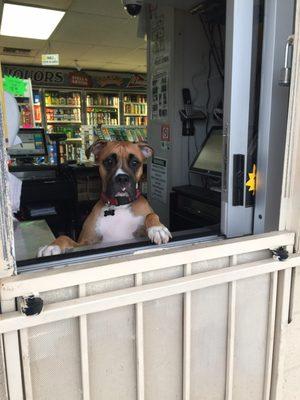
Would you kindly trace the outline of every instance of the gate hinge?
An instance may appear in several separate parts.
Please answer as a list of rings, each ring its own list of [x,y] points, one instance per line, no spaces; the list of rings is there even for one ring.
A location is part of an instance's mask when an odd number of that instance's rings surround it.
[[[30,316],[39,315],[41,312],[43,308],[43,299],[40,297],[33,295],[28,295],[30,296],[22,297],[20,299],[20,309],[21,313],[27,315],[25,316]]]
[[[270,251],[273,253],[273,258],[279,261],[283,261],[287,259],[289,256],[289,254],[285,247],[282,246]]]

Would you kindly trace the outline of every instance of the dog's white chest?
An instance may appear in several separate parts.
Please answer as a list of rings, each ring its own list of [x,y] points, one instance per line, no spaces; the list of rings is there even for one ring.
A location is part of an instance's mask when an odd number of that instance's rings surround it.
[[[108,209],[108,207],[104,207],[101,211],[101,215],[97,219],[95,228],[97,236],[102,238],[102,243],[108,243],[126,241],[134,238],[134,233],[144,224],[145,218],[144,216],[136,216],[132,213],[130,205],[126,205],[122,206],[116,207],[114,209],[115,212],[114,215],[109,215],[105,216],[104,214]]]

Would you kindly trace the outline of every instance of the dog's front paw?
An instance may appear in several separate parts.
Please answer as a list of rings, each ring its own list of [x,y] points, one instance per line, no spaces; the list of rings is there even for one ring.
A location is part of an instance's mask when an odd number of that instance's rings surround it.
[[[147,232],[148,236],[151,241],[152,242],[159,245],[163,243],[166,244],[172,236],[168,229],[163,225],[158,225],[160,226],[153,226],[147,229]]]
[[[54,255],[58,255],[62,253],[63,252],[61,248],[57,245],[48,245],[46,246],[40,247],[38,251],[38,257],[42,257]]]

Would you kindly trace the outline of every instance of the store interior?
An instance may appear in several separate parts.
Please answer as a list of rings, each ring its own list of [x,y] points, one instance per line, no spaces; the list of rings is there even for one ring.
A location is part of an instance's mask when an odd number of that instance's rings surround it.
[[[56,236],[66,235],[76,241],[85,220],[99,199],[102,186],[96,158],[87,156],[87,151],[95,141],[117,141],[146,142],[155,150],[152,159],[144,163],[139,190],[172,233],[173,239],[168,245],[185,240],[220,236],[222,170],[223,166],[223,106],[225,51],[225,1],[201,2],[203,7],[193,9],[194,1],[181,2],[165,1],[163,13],[156,4],[136,18],[131,17],[118,0],[64,0],[58,1],[24,0],[13,2],[19,5],[59,9],[65,13],[48,39],[17,37],[3,31],[4,23],[2,19],[0,39],[2,74],[7,121],[13,119],[14,112],[18,114],[18,125],[17,139],[7,145],[9,171],[13,181],[11,191],[14,222],[16,257],[20,266],[32,264],[36,258],[39,247],[51,243]],[[86,251],[106,254],[131,248],[152,246],[146,237],[144,240],[129,240],[121,245],[101,248],[101,244],[75,250],[82,255]],[[146,29],[149,12],[151,21],[157,19],[150,32]]]

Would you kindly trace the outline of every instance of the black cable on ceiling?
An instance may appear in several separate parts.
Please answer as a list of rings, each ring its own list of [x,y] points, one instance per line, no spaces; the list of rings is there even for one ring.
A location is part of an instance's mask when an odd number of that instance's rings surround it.
[[[225,63],[224,46],[223,37],[221,29],[221,25],[219,23],[217,26],[219,36],[220,48],[222,64],[223,70],[224,70]]]
[[[216,66],[218,70],[220,76],[224,81],[224,74],[222,70],[222,66],[220,65],[219,56],[217,52],[217,49],[214,41],[211,37],[210,33],[207,26],[206,25],[201,14],[199,14],[199,16],[205,35],[207,39],[213,56],[215,61]]]

